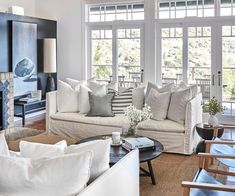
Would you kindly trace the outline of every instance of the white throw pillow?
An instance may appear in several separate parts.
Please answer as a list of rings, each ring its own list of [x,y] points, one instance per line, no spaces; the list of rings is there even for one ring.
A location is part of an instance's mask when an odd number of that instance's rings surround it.
[[[166,118],[169,105],[171,94],[171,92],[168,92],[160,93],[156,90],[152,88],[150,91],[146,101],[146,104],[151,107],[151,111],[153,115],[152,119],[157,120],[164,120]]]
[[[83,152],[90,151],[93,153],[93,156],[91,168],[90,180],[94,180],[96,178],[104,172],[109,169],[110,155],[110,148],[111,140],[95,140],[97,141],[93,141],[84,143],[77,145],[73,145],[69,146],[65,149],[65,153],[67,154],[74,153],[79,153]]]
[[[88,87],[90,90],[91,88],[92,94],[93,94],[97,96],[101,97],[105,96],[107,91],[106,90],[106,85],[99,84],[96,82],[89,82]]]
[[[28,196],[56,196],[75,195],[84,189],[89,179],[91,161],[92,159],[92,152],[88,151],[80,154],[72,154],[51,158],[47,158],[35,160],[30,159],[26,158],[20,158],[12,157],[0,156],[1,169],[0,170],[0,195]]]
[[[156,90],[160,93],[167,92],[171,91],[174,86],[174,83],[170,83],[165,85],[166,86],[160,87],[159,88],[156,84],[149,82],[148,83],[146,92],[146,96],[147,98],[150,91],[152,88]]]
[[[132,91],[133,95],[132,93],[132,103],[134,107],[140,110],[142,110],[144,103],[145,96],[144,91],[145,91],[145,87],[137,87],[139,88],[134,88]]]
[[[80,113],[85,114],[89,112],[90,111],[89,96],[88,92],[91,92],[91,90],[87,87],[83,85],[81,85],[79,95],[79,105]]]
[[[5,138],[5,134],[3,133],[1,133],[0,136],[0,155],[9,156],[10,156],[10,155],[7,143]]]
[[[106,90],[108,93],[108,89],[112,89],[116,91],[118,91],[118,83],[116,82],[112,82],[106,85]]]
[[[196,84],[189,85],[185,84],[182,80],[174,89],[173,87],[173,92],[176,91],[184,90],[185,89],[189,88],[190,90],[190,99],[192,99],[196,97],[199,91],[198,89],[198,85]]]
[[[64,82],[59,80],[58,82],[57,99],[57,107],[59,112],[78,112],[79,110],[78,92],[73,89],[72,88],[70,85]]]
[[[185,122],[185,116],[186,108],[187,104],[191,97],[191,93],[189,88],[187,88],[187,89],[174,92],[172,92],[171,97],[171,99],[167,116],[168,118],[169,119],[177,122],[181,124],[184,124]]]
[[[87,85],[87,81],[85,80],[83,80],[81,81],[69,78],[66,78],[66,81],[74,90],[79,91],[80,90],[80,86],[83,85]]]
[[[20,141],[19,147],[20,149],[20,155],[23,157],[27,158],[31,158],[36,159],[46,157],[51,157],[55,156],[62,155],[64,154],[64,150],[67,146],[67,142],[64,140],[62,140],[54,145],[50,144],[45,144],[32,142],[24,141]]]

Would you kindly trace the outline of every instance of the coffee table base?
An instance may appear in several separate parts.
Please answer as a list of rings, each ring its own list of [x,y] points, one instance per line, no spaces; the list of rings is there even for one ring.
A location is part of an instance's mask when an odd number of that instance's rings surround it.
[[[152,184],[155,185],[156,185],[156,182],[152,166],[151,161],[147,161],[148,166],[148,170],[150,171],[145,170],[144,168],[140,167],[140,169],[142,173],[140,173],[140,176],[144,176],[151,177]]]

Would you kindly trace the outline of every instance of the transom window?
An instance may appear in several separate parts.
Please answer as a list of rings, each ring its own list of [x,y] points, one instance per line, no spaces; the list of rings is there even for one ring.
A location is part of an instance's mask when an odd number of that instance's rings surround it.
[[[233,0],[220,0],[220,15],[223,16],[234,16],[235,14],[235,1]]]
[[[178,0],[169,1],[165,1],[161,0],[163,1],[158,1],[158,17],[159,19],[163,19],[191,17],[210,17],[215,15],[214,0],[186,0],[182,1]]]
[[[136,3],[134,4],[128,4],[108,5],[95,5],[89,6],[89,16],[88,21],[91,22],[103,22],[119,20],[129,21],[132,20],[144,20],[144,4],[142,3]]]

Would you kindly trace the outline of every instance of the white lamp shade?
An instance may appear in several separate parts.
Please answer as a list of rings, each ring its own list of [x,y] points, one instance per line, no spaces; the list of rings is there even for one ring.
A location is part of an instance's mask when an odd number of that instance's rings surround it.
[[[56,43],[56,39],[54,38],[47,38],[43,40],[43,45],[44,61],[44,73],[56,73]]]

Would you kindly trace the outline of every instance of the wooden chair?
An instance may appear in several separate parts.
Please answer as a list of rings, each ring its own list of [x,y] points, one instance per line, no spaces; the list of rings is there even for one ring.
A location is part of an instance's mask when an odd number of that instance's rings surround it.
[[[235,185],[224,185],[220,183],[215,179],[212,179],[213,177],[208,175],[214,174],[218,175],[231,176],[235,176],[235,172],[233,172],[229,170],[223,170],[217,165],[216,164],[217,162],[221,162],[226,165],[227,162],[222,161],[225,160],[234,160],[235,163],[235,152],[234,154],[233,151],[229,151],[233,153],[227,154],[223,154],[223,151],[218,154],[210,154],[215,151],[213,151],[213,145],[235,145],[235,141],[224,141],[217,139],[210,141],[212,140],[205,141],[206,147],[206,152],[204,153],[200,153],[198,154],[199,160],[199,170],[193,181],[194,182],[182,182],[183,191],[183,195],[185,196],[189,196],[191,192],[193,194],[195,194],[191,191],[191,189],[203,191],[207,191],[208,192],[204,195],[213,195],[219,196],[219,195],[223,196],[228,195],[230,196],[235,195]],[[218,134],[218,129],[222,127],[225,129],[229,129],[234,130],[235,126],[225,125],[219,125],[221,126],[214,127],[214,137],[216,138]],[[207,176],[207,177],[211,178],[214,183],[207,183],[203,182],[201,175]],[[231,167],[235,169],[235,165],[232,161],[232,163],[226,166],[231,169]]]
[[[195,177],[194,178],[193,182],[184,181],[182,182],[183,192],[183,196],[196,196],[201,194],[199,192],[207,192],[202,194],[201,195],[214,196],[235,196],[235,186],[233,185],[225,185],[220,183],[209,173],[208,168],[209,164],[208,163],[212,160],[210,159],[219,158],[235,159],[235,155],[215,155],[207,153],[200,153],[198,154],[199,158],[199,169]],[[217,170],[213,170],[213,174],[220,174],[229,175],[235,176],[235,173],[230,172],[226,173],[226,172],[221,173],[221,171]],[[204,175],[206,178],[210,178],[210,180],[206,179],[203,179]],[[199,193],[192,192],[196,190],[199,191],[197,192]],[[195,190],[190,190],[193,189]]]

